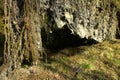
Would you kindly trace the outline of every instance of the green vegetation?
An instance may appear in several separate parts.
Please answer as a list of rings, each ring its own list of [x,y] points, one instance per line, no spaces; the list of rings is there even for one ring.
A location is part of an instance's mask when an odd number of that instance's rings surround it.
[[[0,33],[3,34],[4,34],[4,26],[3,19],[4,18],[0,17]]]
[[[59,53],[50,57],[48,61],[48,63],[43,63],[45,68],[47,68],[46,71],[50,71],[51,73],[56,74],[60,77],[63,77],[64,75],[64,78],[60,80],[69,80],[73,79],[74,80],[74,78],[78,80],[85,80],[83,79],[90,80],[96,80],[94,79],[101,80],[116,80],[120,79],[120,47],[120,40],[115,40],[111,41],[107,41],[93,45],[89,46],[84,46],[82,50],[80,46],[80,52],[74,54],[76,55],[72,56],[67,56],[64,54]],[[74,77],[75,73],[78,69],[76,69],[80,67],[80,70],[77,75],[76,78]],[[50,79],[53,77],[49,77]]]
[[[120,0],[112,0],[116,7],[120,10]]]
[[[25,75],[16,75],[16,73],[13,75],[17,76],[17,78],[18,80],[21,79],[21,76],[23,80],[34,80],[34,79],[38,80],[42,79],[40,80],[119,80],[120,78],[120,44],[120,40],[112,40],[110,41],[105,41],[101,43],[96,44],[89,46],[84,46],[76,47],[76,49],[80,48],[80,51],[75,52],[74,55],[70,56],[66,55],[65,53],[61,53],[61,51],[57,52],[51,52],[51,54],[49,56],[47,63],[43,61],[43,62],[40,63],[40,66],[36,66],[29,67],[26,65],[24,65],[24,68],[16,70],[17,74],[23,74]],[[70,49],[69,48],[65,48],[64,52],[65,51]],[[75,51],[75,47],[73,47],[74,49]],[[35,73],[35,74],[32,73],[36,72]]]

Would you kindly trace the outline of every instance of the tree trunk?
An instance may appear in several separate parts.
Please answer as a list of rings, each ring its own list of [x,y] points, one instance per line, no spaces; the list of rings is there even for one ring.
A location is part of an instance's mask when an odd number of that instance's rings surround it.
[[[37,0],[5,0],[5,6],[4,10],[5,16],[5,38],[4,55],[4,64],[7,66],[8,70],[7,68],[8,73],[13,70],[21,67],[22,63],[29,63],[31,65],[37,65],[38,63],[39,57],[40,59],[40,54],[42,53],[42,49],[41,34],[41,20],[42,20],[39,13],[40,13],[40,10],[39,10],[41,6],[40,7],[41,2]]]

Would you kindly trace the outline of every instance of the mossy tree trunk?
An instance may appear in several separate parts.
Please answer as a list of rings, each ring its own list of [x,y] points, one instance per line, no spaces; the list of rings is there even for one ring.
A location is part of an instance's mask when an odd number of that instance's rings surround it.
[[[5,0],[5,6],[4,10],[5,16],[5,38],[4,55],[4,64],[6,64],[8,68],[8,71],[12,71],[13,70],[21,67],[22,63],[26,62],[32,65],[37,65],[41,54],[42,53],[42,49],[41,32],[41,22],[42,20],[40,16],[40,4],[41,4],[40,0]]]

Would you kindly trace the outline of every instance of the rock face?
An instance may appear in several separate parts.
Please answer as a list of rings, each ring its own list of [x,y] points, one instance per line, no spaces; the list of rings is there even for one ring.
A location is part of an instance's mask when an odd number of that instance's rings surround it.
[[[116,28],[118,24],[117,25],[116,13],[116,9],[111,0],[77,0],[45,0],[43,1],[44,5],[44,10],[46,10],[46,15],[48,20],[47,25],[47,27],[49,27],[51,31],[50,32],[51,34],[54,30],[59,29],[63,29],[65,27],[69,27],[67,28],[71,31],[70,34],[77,35],[81,38],[92,39],[97,41],[100,42],[107,39],[114,39],[116,34]]]

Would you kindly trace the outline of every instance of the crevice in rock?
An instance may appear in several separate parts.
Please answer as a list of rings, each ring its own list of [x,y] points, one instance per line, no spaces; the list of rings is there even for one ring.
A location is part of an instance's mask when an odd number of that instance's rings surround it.
[[[1,33],[0,34],[0,67],[3,63],[3,55],[4,47],[5,35]]]
[[[120,11],[117,12],[118,25],[117,31],[116,38],[120,39]]]

